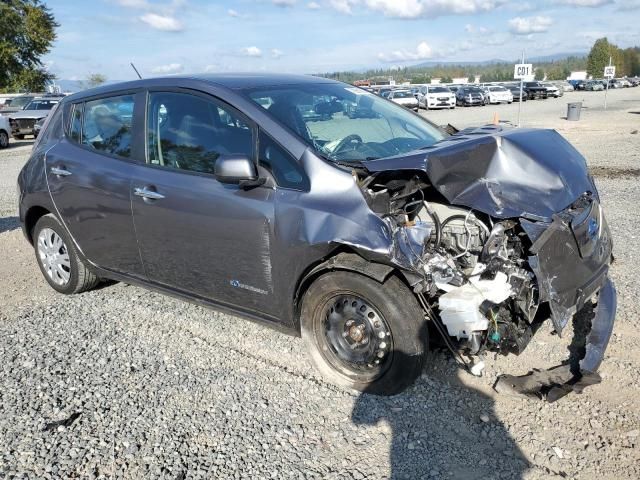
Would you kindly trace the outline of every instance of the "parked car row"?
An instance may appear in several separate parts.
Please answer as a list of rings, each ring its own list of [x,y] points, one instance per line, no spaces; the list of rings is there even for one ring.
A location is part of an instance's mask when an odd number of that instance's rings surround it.
[[[608,82],[608,88],[612,89],[636,87],[640,85],[640,77],[634,77],[632,78],[616,78],[608,80],[604,79],[578,80],[571,80],[570,83],[574,86],[575,90],[594,91],[606,90]]]
[[[413,110],[424,109],[452,109],[458,106],[478,106],[505,103],[510,104],[515,101],[536,99],[557,98],[563,96],[565,91],[573,91],[574,87],[568,82],[548,82],[532,81],[523,83],[521,92],[521,84],[516,82],[467,84],[437,84],[406,86],[399,87],[387,85],[365,88],[369,91]]]

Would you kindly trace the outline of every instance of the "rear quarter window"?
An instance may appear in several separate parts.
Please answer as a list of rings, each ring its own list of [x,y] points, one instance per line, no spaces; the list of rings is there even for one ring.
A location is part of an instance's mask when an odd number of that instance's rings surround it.
[[[82,144],[100,152],[127,158],[131,157],[132,130],[134,103],[134,95],[122,95],[85,102],[84,107],[82,126]]]

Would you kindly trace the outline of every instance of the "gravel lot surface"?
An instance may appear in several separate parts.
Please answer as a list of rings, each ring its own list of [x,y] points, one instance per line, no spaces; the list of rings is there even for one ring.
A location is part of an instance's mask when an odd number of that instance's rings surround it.
[[[0,153],[0,343],[0,478],[94,478],[163,479],[228,478],[274,479],[291,478],[356,479],[368,478],[501,479],[640,479],[640,343],[639,222],[640,122],[640,108],[640,88],[610,91],[608,112],[601,108],[602,94],[589,92],[523,104],[523,125],[555,128],[578,146],[594,171],[614,237],[616,258],[612,273],[620,295],[617,323],[602,369],[603,383],[552,404],[496,394],[491,387],[497,375],[553,366],[566,357],[570,335],[560,340],[544,328],[520,357],[487,357],[484,377],[475,378],[458,369],[446,351],[432,351],[425,373],[412,388],[398,396],[383,398],[341,390],[326,383],[311,367],[301,341],[252,323],[125,284],[114,284],[70,298],[55,293],[41,277],[31,248],[22,236],[16,217],[15,179],[30,151],[30,141],[16,142]],[[468,126],[491,121],[495,110],[502,120],[514,120],[517,104],[427,113],[435,123]],[[584,98],[587,107],[580,122],[563,121],[567,102]]]

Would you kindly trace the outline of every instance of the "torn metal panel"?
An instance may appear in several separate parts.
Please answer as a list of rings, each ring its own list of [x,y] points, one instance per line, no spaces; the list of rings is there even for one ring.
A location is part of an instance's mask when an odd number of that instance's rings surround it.
[[[556,331],[560,334],[567,323],[584,302],[600,289],[606,279],[612,248],[611,236],[605,219],[601,212],[599,202],[593,197],[582,198],[576,207],[554,215],[553,220],[541,234],[530,221],[521,224],[527,233],[532,232],[535,240],[529,250],[536,255],[529,258],[529,263],[538,280],[541,300],[549,302]]]
[[[558,133],[552,130],[508,129],[501,126],[494,126],[462,131],[424,150],[407,155],[363,162],[369,172],[380,172],[394,170],[420,170],[425,172],[435,188],[452,204],[466,206],[499,218],[523,217],[540,220],[545,219],[550,220],[553,214],[564,209],[586,191],[596,191],[582,155]]]
[[[525,395],[545,399],[550,402],[555,401],[572,391],[580,393],[587,386],[600,383],[601,379],[597,372],[602,361],[612,333],[617,307],[617,296],[615,288],[611,280],[607,278],[598,294],[598,302],[593,311],[590,330],[586,338],[584,349],[585,353],[583,358],[579,360],[578,368],[569,363],[546,370],[535,370],[523,376],[503,375],[499,377],[494,387],[499,393]]]

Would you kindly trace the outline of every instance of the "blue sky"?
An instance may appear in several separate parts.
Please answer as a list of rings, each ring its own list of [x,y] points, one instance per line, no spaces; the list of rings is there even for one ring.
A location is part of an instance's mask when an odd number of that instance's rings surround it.
[[[113,81],[134,78],[129,62],[133,61],[144,76],[178,73],[244,71],[267,71],[307,73],[357,69],[380,66],[400,66],[429,61],[472,61],[498,58],[510,60],[519,57],[522,50],[531,57],[563,52],[587,51],[595,39],[604,36],[624,47],[640,44],[640,0],[241,0],[93,0],[82,2],[75,0],[46,0],[60,25],[52,52],[45,59],[50,70],[62,79],[83,79],[90,73],[103,73]]]

